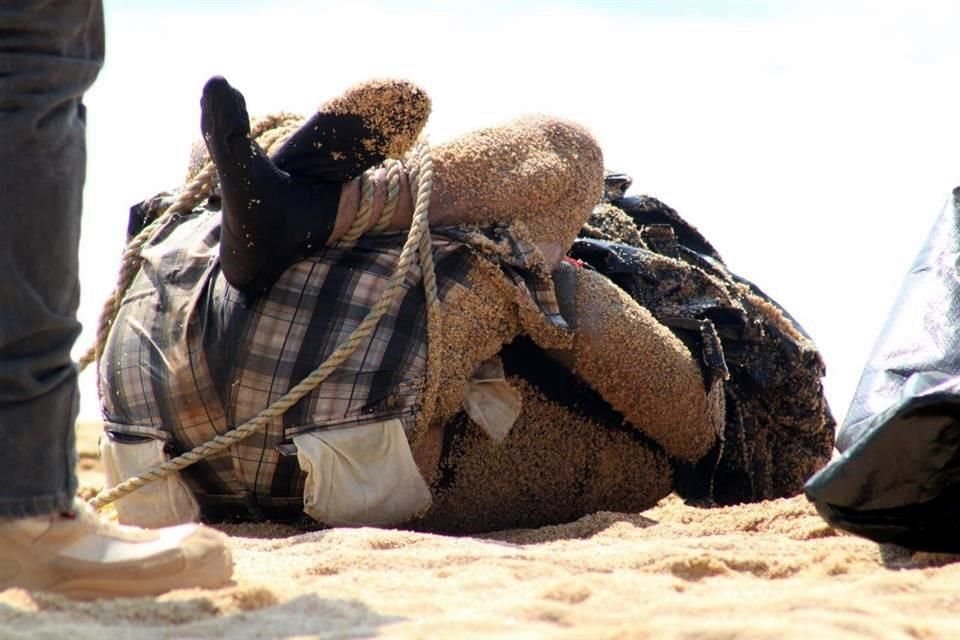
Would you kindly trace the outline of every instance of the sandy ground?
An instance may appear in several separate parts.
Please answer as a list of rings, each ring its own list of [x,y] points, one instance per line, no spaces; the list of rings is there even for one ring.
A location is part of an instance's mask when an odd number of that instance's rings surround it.
[[[215,591],[181,590],[157,598],[75,603],[56,596],[13,589],[0,593],[0,638],[347,638],[366,637],[411,638],[937,638],[960,637],[960,564],[952,557],[910,553],[837,533],[823,523],[803,498],[709,510],[693,508],[672,497],[643,514],[597,513],[568,524],[534,530],[513,530],[477,537],[451,537],[372,528],[327,530],[305,533],[266,524],[227,527],[236,564],[234,584]],[[81,483],[102,483],[94,456],[96,428],[88,424],[80,432]]]

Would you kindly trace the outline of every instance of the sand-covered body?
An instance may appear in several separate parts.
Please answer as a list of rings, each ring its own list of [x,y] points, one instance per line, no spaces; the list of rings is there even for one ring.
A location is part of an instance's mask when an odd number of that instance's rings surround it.
[[[370,454],[366,444],[355,455],[342,429],[382,429],[386,421],[399,421],[403,433],[389,460],[402,460],[434,502],[385,520],[359,502],[354,513],[325,519],[311,511],[321,523],[388,524],[472,532],[560,523],[598,510],[642,510],[676,488],[687,497],[725,502],[794,495],[805,476],[827,461],[833,424],[822,398],[822,363],[812,343],[779,307],[726,270],[719,256],[702,238],[674,212],[664,221],[649,218],[620,192],[630,183],[626,175],[604,179],[602,151],[581,125],[546,116],[531,116],[470,132],[433,148],[429,215],[438,304],[421,291],[421,268],[409,267],[400,296],[341,364],[297,403],[249,438],[181,472],[207,520],[300,518],[300,498],[309,493],[365,496],[391,464],[353,462]],[[100,388],[111,456],[121,460],[144,438],[164,441],[170,453],[181,453],[251,419],[323,362],[387,292],[387,277],[395,271],[419,176],[428,176],[430,160],[420,150],[349,180],[366,163],[397,155],[412,144],[430,112],[426,93],[408,82],[378,81],[356,84],[281,139],[271,157],[252,140],[243,96],[220,77],[204,87],[202,129],[219,178],[219,191],[161,226],[144,245],[141,268],[121,303],[100,362]],[[518,416],[488,425],[465,400],[481,367],[499,368],[502,359]],[[297,437],[343,439],[331,461],[349,460],[343,479],[332,471],[308,493],[305,469],[324,469],[327,462],[300,460],[307,448]],[[578,233],[605,244],[563,261]],[[387,176],[399,174],[396,210],[388,220]],[[325,215],[324,245],[312,246],[310,224]],[[357,197],[372,190],[372,216]],[[370,139],[340,135],[348,126]]]

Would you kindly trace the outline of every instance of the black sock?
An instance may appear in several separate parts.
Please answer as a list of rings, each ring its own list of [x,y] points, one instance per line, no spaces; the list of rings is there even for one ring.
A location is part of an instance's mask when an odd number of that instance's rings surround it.
[[[334,227],[342,182],[300,177],[281,170],[250,137],[249,119],[242,94],[220,77],[213,77],[203,89],[201,127],[207,148],[219,174],[223,204],[223,219],[220,246],[221,266],[229,283],[249,295],[258,295],[266,291],[289,266],[324,245]]]

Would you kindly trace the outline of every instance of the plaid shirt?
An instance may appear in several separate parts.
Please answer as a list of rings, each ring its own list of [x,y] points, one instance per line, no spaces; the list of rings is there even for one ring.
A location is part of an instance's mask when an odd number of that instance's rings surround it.
[[[144,246],[142,268],[124,298],[100,363],[99,385],[106,430],[116,434],[157,438],[169,442],[171,453],[180,453],[250,420],[314,370],[356,328],[383,293],[398,260],[406,233],[366,237],[350,249],[329,248],[288,268],[268,293],[250,302],[227,283],[218,265],[220,214],[199,209],[173,218]],[[302,508],[302,476],[294,456],[284,454],[292,436],[320,428],[343,427],[399,417],[408,433],[413,427],[427,377],[427,340],[425,300],[418,266],[409,269],[402,292],[369,337],[317,388],[258,433],[188,469],[184,476],[202,504],[233,501],[254,510],[283,506]],[[538,318],[562,332],[567,328],[557,306],[551,279],[530,264],[536,253],[502,227],[479,232],[456,229],[433,230],[433,247],[441,301],[454,286],[465,286],[473,259],[493,254],[480,248],[497,242],[496,260]]]

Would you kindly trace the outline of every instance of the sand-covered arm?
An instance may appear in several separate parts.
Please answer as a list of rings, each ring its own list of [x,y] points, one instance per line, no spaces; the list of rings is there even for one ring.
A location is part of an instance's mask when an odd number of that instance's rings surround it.
[[[715,444],[723,429],[725,407],[722,387],[706,390],[700,366],[683,343],[648,311],[602,274],[587,268],[564,263],[553,274],[558,286],[558,297],[564,316],[574,326],[574,349],[557,355],[632,425],[662,446],[670,456],[689,462],[696,462]]]

